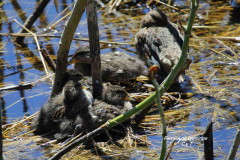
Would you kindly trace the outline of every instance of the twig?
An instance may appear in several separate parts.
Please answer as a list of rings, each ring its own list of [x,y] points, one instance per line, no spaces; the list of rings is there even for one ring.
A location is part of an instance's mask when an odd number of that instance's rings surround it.
[[[175,140],[177,139],[173,140],[169,146],[170,149],[169,150],[166,156],[165,160],[168,160],[170,156],[171,152],[174,147],[177,140]]]
[[[100,43],[105,44],[121,45],[133,45],[136,43],[134,42],[115,42],[103,41],[99,41]],[[0,35],[5,36],[19,36],[32,37],[32,35],[31,34],[23,33],[25,34],[11,33],[0,33]],[[37,37],[41,37],[56,38],[61,38],[61,36],[51,35],[36,35]],[[89,39],[85,38],[86,39],[77,38],[73,38],[73,40],[82,41],[90,42],[89,41]]]
[[[5,108],[1,110],[4,111],[8,109],[16,104],[26,98],[23,97],[21,98],[8,106]]]
[[[44,58],[48,65],[51,69],[54,73],[56,69],[56,64],[55,63],[49,55],[49,54],[46,49],[42,49],[40,52]]]
[[[62,149],[57,153],[48,160],[56,160],[60,159],[60,157],[66,153],[79,144],[82,143],[86,142],[93,137],[98,135],[103,132],[104,132],[104,127],[106,127],[106,124],[103,128],[103,126],[101,126],[93,131],[88,133],[89,134],[87,134],[76,140],[70,144],[66,146],[66,147]]]
[[[26,68],[22,69],[19,69],[19,70],[9,74],[4,75],[3,78],[4,78],[17,74],[28,70],[34,68],[33,66],[31,67]]]
[[[35,85],[40,82],[42,82],[50,78],[51,77],[52,77],[56,74],[52,73],[53,74],[50,74],[32,83]]]
[[[54,74],[55,73],[51,74],[50,74],[45,77],[42,78],[32,83],[29,84],[32,84],[34,86],[38,83],[43,81],[53,76]],[[20,98],[20,99],[16,101],[7,107],[2,110],[2,111],[5,110],[6,110],[19,102],[25,98]],[[40,95],[41,95],[44,93],[40,93],[40,94],[32,96],[27,97],[30,98]]]
[[[99,3],[97,4],[101,6],[101,8],[104,8],[106,5],[100,0],[96,0],[97,3]]]
[[[82,136],[82,133],[78,134],[78,135],[74,137],[69,141],[65,144],[59,148],[59,150],[63,149],[73,142],[78,139]]]
[[[122,0],[115,0],[112,5],[111,5],[109,10],[112,11],[115,6],[118,6],[121,1]]]
[[[166,3],[162,2],[159,0],[155,0],[155,1],[168,7],[173,9],[184,13],[189,13],[185,11],[178,8],[172,6]]]
[[[212,37],[197,37],[197,39],[216,39],[229,40],[233,41],[238,42],[240,41],[239,37],[224,37],[218,36],[214,36]]]
[[[22,27],[28,32],[33,35],[34,38],[37,45],[38,50],[40,55],[41,60],[43,64],[45,73],[48,75],[48,73],[46,65],[44,60],[40,52],[40,48],[36,34],[35,34],[26,28],[15,19],[12,21],[14,21]]]
[[[174,147],[177,140],[175,138],[171,143],[168,148],[169,148],[169,150],[165,158],[165,160],[168,160],[170,156],[170,154]],[[179,137],[181,133],[180,133],[175,137]]]
[[[221,40],[217,39],[215,39],[215,41],[223,46],[233,53],[235,55],[237,55],[235,51],[233,50],[231,50],[233,49],[223,43]]]
[[[12,129],[18,125],[19,125],[25,122],[25,121],[29,121],[28,120],[33,118],[34,116],[38,114],[38,112],[34,113],[33,115],[29,116],[22,120],[14,123],[12,123],[12,126],[7,128],[3,133],[5,134],[7,131]],[[8,125],[10,125],[9,123]]]
[[[0,88],[0,91],[16,90],[19,90],[30,89],[36,85],[36,83],[42,82],[43,81],[53,76],[55,74],[51,74],[47,75],[47,76],[40,79],[34,82],[21,84],[17,85],[14,85]]]
[[[71,11],[69,12],[60,19],[50,26],[49,28],[53,28],[59,23],[69,16],[72,12]]]
[[[203,29],[201,28],[206,29],[213,29],[214,28],[219,29],[219,26],[193,26],[193,30],[194,29],[198,28]],[[187,26],[183,25],[184,28],[187,28],[185,27]],[[222,27],[224,27],[223,25]]]
[[[25,99],[27,99],[23,97],[24,98],[21,98],[8,106],[5,108],[1,110],[4,111],[8,109],[16,104],[21,101]],[[42,93],[35,95],[27,97],[28,98],[31,98],[42,95],[48,93],[46,92],[47,93]]]
[[[222,53],[217,51],[214,49],[209,49],[216,53],[222,56],[228,58],[226,59],[236,62],[234,61],[238,61],[234,59],[233,58]]]
[[[193,83],[197,88],[200,92],[201,93],[205,92],[203,91],[201,85],[199,83],[194,77],[190,76]]]
[[[21,137],[29,134],[34,132],[36,130],[31,130],[27,132],[20,135],[18,135],[15,137],[13,137],[19,139]]]
[[[61,16],[71,7],[73,7],[71,6],[75,3],[72,3],[69,5],[59,14],[48,24],[46,28],[53,28],[54,25],[55,27],[55,25],[59,20],[56,22],[55,21]],[[64,15],[63,17],[65,17]],[[67,14],[68,16],[68,13]],[[61,17],[61,19],[62,19],[62,18]],[[53,23],[54,22],[56,23]]]
[[[34,85],[31,83],[26,83],[24,84],[14,85],[1,88],[0,87],[0,91],[16,90],[18,90],[31,89]]]

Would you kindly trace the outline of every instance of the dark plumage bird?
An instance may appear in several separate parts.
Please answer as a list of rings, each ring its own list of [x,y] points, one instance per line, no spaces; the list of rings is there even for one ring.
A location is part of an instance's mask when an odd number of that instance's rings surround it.
[[[102,98],[101,100],[95,99],[97,100],[94,100],[93,106],[90,110],[93,115],[97,116],[97,123],[95,123],[99,126],[107,121],[116,117],[121,114],[126,112],[133,108],[131,103],[128,101],[131,100],[128,95],[124,88],[121,87],[117,85],[111,85],[110,83],[106,83],[103,85],[103,89]]]
[[[175,25],[168,20],[166,15],[162,11],[158,10],[152,10],[143,17],[141,21],[141,28],[138,32],[135,37],[136,48],[142,59],[144,59],[148,67],[155,65],[159,65],[160,75],[162,78],[169,74],[171,70],[177,63],[180,57],[182,50],[181,50],[183,43],[183,37],[180,33]],[[183,79],[182,75],[178,78],[181,83]]]
[[[121,82],[125,82],[135,78],[138,76],[147,74],[147,69],[143,61],[136,57],[131,56],[127,55],[129,54],[116,52],[114,53],[101,54],[101,68],[102,76],[103,80],[110,81]],[[91,64],[90,51],[89,46],[83,46],[79,48],[78,48],[70,61],[70,63],[75,63],[74,68],[79,71],[85,76],[91,76]]]
[[[40,111],[37,118],[34,121],[32,126],[35,130],[35,134],[44,134],[47,136],[52,136],[58,140],[62,140],[73,134],[75,129],[77,125],[83,125],[79,128],[87,128],[87,125],[92,125],[91,122],[93,122],[96,117],[89,112],[89,110],[92,106],[93,99],[91,93],[83,89],[81,83],[78,81],[82,78],[82,74],[75,70],[70,70],[66,73],[65,80],[65,84],[62,93],[50,99],[44,107]],[[90,122],[88,123],[83,123],[84,119]]]
[[[127,101],[128,95],[125,90],[121,87],[116,85],[112,85],[108,83],[103,85],[103,91],[101,100],[96,99],[94,102],[91,93],[83,89],[80,80],[82,79],[82,75],[78,71],[74,70],[69,70],[66,74],[65,78],[65,82],[62,93],[50,99],[43,107],[40,111],[36,119],[33,121],[32,128],[35,129],[34,133],[54,138],[58,140],[63,140],[76,135],[84,132],[88,132],[98,127],[107,121],[131,109],[132,109],[132,104]]]

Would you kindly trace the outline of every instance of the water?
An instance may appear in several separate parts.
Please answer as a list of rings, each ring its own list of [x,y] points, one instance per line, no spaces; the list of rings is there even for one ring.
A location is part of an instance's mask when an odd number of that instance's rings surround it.
[[[240,33],[239,10],[226,7],[228,5],[221,1],[212,2],[206,1],[202,1],[198,13],[198,18],[193,31],[194,35],[190,42],[191,48],[193,48],[191,55],[193,62],[187,74],[190,80],[182,86],[196,95],[189,101],[193,102],[192,110],[187,120],[178,123],[175,127],[174,131],[169,131],[169,136],[175,137],[181,131],[181,137],[186,137],[204,132],[205,129],[210,120],[214,120],[214,149],[216,149],[217,159],[223,159],[227,154],[231,145],[236,129],[239,124],[240,96],[239,86],[240,82],[239,59],[239,40],[231,41],[222,39],[222,37],[239,37]],[[1,64],[0,73],[0,87],[4,87],[24,83],[33,83],[46,75],[43,69],[39,54],[33,37],[27,37],[25,41],[27,45],[26,49],[19,47],[12,42],[14,37],[8,36],[0,35],[1,40],[0,47],[0,60]],[[100,41],[122,42],[130,44],[109,44],[101,43],[101,53],[106,53],[116,51],[125,52],[134,56],[136,53],[135,46],[129,43],[134,42],[134,35],[138,31],[141,15],[147,13],[150,8],[142,7],[132,7],[132,11],[125,8],[113,14],[105,14],[104,10],[98,12],[100,36]],[[51,81],[45,81],[36,84],[33,88],[20,91],[4,91],[0,93],[1,101],[1,106],[3,109],[4,124],[12,122],[20,119],[24,116],[34,114],[47,100],[51,91]],[[1,4],[1,21],[0,25],[1,33],[17,33],[21,27],[12,19],[14,19],[23,24],[27,17],[33,12],[36,1],[30,1],[4,0]],[[34,33],[38,34],[61,35],[65,21],[60,22],[53,30],[46,30],[46,26],[58,15],[51,1],[41,17],[34,25]],[[194,141],[191,145],[187,145],[184,141],[176,145],[176,150],[172,152],[171,156],[175,159],[195,159],[199,157],[194,150],[198,149],[202,152],[203,143]],[[159,153],[161,138],[161,130],[158,129],[155,136],[148,137],[152,145],[148,146],[152,151],[136,150],[131,155],[131,159],[148,159],[155,153]],[[46,48],[50,54],[55,55],[58,47],[59,38],[37,37],[42,48]],[[76,33],[75,38],[84,38],[88,36],[86,14],[84,14],[78,27]],[[80,45],[88,43],[81,41],[73,41],[71,46],[70,53],[71,55]],[[30,154],[36,158],[43,154],[39,148],[36,151],[26,150],[26,154]],[[184,26],[185,22],[184,16],[177,18],[176,14],[169,12],[167,12],[172,21],[176,22],[177,19],[182,19]],[[73,1],[68,0],[66,1],[61,1],[59,9],[61,11]],[[226,46],[230,46],[236,54],[225,54]],[[210,36],[218,37],[225,45],[225,46],[208,37]],[[176,5],[185,8],[187,4],[177,0]],[[212,26],[217,28],[199,28],[196,26]],[[235,112],[235,117],[230,116],[228,112]],[[213,49],[223,53],[223,55],[209,49]],[[198,37],[204,37],[207,39],[201,39]],[[135,155],[140,152],[142,155]],[[166,10],[166,7],[161,7]]]

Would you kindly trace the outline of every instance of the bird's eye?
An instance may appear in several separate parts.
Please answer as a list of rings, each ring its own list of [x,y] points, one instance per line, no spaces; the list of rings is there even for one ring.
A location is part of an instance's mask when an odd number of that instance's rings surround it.
[[[126,93],[123,91],[116,91],[116,94],[120,96],[126,96]]]

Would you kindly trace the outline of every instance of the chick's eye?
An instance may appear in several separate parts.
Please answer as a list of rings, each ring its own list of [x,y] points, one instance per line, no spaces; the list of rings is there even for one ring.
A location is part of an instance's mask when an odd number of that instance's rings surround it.
[[[117,91],[116,94],[120,96],[126,96],[126,93],[123,91]]]

